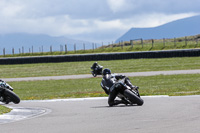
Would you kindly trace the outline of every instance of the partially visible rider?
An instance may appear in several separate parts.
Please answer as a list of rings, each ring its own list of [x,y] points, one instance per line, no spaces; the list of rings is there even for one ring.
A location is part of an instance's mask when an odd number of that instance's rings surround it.
[[[117,89],[121,89],[119,88],[122,87],[118,82],[118,80],[125,78],[124,79],[124,83],[132,89],[137,90],[138,88],[137,86],[133,86],[129,79],[129,78],[124,75],[115,74],[111,74],[111,70],[107,68],[105,70],[104,68],[102,75],[103,75],[101,83],[101,86],[105,92],[105,93],[109,95],[108,102],[109,106],[112,106],[120,104],[129,104],[129,102],[124,99],[119,100],[115,100],[116,96],[117,98],[118,93]]]
[[[97,69],[101,67],[101,66],[97,64],[99,63],[96,62],[92,65],[91,69],[93,69],[95,71],[99,70]]]
[[[94,77],[96,77],[98,75],[102,75],[102,72],[103,66],[99,65],[96,61],[92,66],[91,69],[93,70],[91,72]]]
[[[13,88],[9,84],[4,81],[2,79],[0,79],[0,88],[1,86],[5,86],[6,88],[9,88],[10,90],[13,90]],[[6,85],[6,86],[5,85]]]
[[[0,102],[2,102],[7,104],[12,101],[13,102],[16,104],[18,104],[20,101],[20,99],[16,94],[12,93],[13,89],[10,85],[1,79],[0,80]]]

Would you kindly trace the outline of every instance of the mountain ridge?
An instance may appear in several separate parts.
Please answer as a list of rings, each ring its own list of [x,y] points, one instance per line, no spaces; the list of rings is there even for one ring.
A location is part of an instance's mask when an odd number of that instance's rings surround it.
[[[33,46],[35,52],[40,52],[38,48],[43,49],[44,53],[46,51],[50,51],[50,47],[52,46],[53,51],[60,51],[60,46],[62,45],[64,50],[64,45],[67,45],[67,49],[70,50],[74,50],[74,44],[76,44],[76,49],[83,49],[83,44],[85,45],[85,49],[92,49],[92,43],[88,41],[84,41],[72,39],[62,36],[57,37],[53,37],[45,34],[38,34],[20,33],[12,33],[8,34],[0,34],[0,54],[2,53],[2,49],[6,48],[6,53],[11,53],[12,49],[13,48],[17,49],[15,51],[17,52],[20,48],[24,47],[25,51],[24,49],[25,52],[29,52],[29,49],[32,49]]]
[[[118,38],[115,42],[117,43],[120,41],[128,41],[141,38],[144,39],[155,39],[170,38],[188,36],[200,34],[200,28],[199,24],[200,20],[200,15],[199,15],[191,17],[182,19],[181,19],[164,24],[156,27],[146,28],[132,28],[128,30],[125,34]]]

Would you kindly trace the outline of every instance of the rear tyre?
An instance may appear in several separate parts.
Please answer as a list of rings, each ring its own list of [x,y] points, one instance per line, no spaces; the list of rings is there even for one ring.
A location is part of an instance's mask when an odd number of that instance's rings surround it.
[[[4,91],[4,96],[10,99],[8,100],[11,101],[16,104],[18,104],[20,102],[20,98],[12,91],[7,89]],[[8,104],[8,103],[7,102],[7,104]]]
[[[135,103],[140,106],[143,105],[144,101],[139,97],[135,94],[133,93],[135,92],[133,92],[128,89],[127,88],[124,92],[124,95],[133,103]]]

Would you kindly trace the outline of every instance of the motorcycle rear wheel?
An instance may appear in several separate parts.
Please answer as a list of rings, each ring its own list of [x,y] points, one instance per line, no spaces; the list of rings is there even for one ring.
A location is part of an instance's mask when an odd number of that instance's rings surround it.
[[[127,89],[124,91],[124,95],[133,103],[136,103],[137,105],[142,106],[144,102],[143,99],[142,99],[132,92],[131,90]]]
[[[16,104],[18,104],[20,102],[20,98],[12,91],[7,89],[4,91],[4,97],[9,97],[10,101],[11,101]],[[7,105],[9,102],[6,102]]]

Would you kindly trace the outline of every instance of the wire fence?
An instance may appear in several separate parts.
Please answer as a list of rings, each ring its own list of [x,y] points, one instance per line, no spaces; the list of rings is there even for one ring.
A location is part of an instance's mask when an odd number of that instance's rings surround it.
[[[155,48],[160,50],[164,49],[177,48],[175,49],[182,48],[195,48],[200,47],[199,43],[200,39],[200,35],[195,35],[197,36],[193,36],[178,38],[174,38],[168,39],[170,38],[156,39],[147,39],[145,40],[141,38],[137,39],[133,39],[129,41],[123,41],[123,40],[117,43],[109,43],[111,42],[106,43],[102,42],[102,43],[78,44],[69,45],[65,44],[64,45],[36,46],[26,47],[24,46],[16,48],[1,48],[0,46],[0,55],[4,56],[9,55],[22,54],[30,54],[41,53],[39,54],[47,53],[51,54],[54,52],[62,53],[66,54],[72,51],[75,53],[78,51],[82,50],[83,52],[87,50],[90,50],[94,52],[100,49],[103,51],[104,49],[109,48],[118,48],[123,49],[125,48],[129,50],[129,51],[134,49],[136,50],[138,49],[147,51]]]
[[[60,45],[52,45],[48,46],[44,45],[40,46],[36,46],[26,47],[24,46],[16,48],[4,48],[6,47],[2,48],[0,46],[0,55],[6,56],[6,55],[25,54],[29,54],[42,53],[40,54],[44,53],[48,53],[50,54],[54,52],[58,52],[67,54],[68,52],[73,51],[75,53],[77,52],[75,51],[82,50],[82,51],[89,50],[93,50],[93,51],[99,47],[100,47],[103,45],[96,43],[87,44],[83,43],[84,44],[80,44],[66,45],[68,44]]]
[[[161,49],[180,48],[195,48],[200,47],[199,43],[200,41],[200,35],[196,35],[198,36],[186,37],[178,38],[174,38],[168,39],[170,38],[156,39],[147,39],[145,40],[141,38],[137,39],[135,39],[128,41],[121,41],[117,43],[106,46],[103,47],[109,48],[108,47],[112,48],[121,47],[122,50],[125,47],[131,50],[132,49],[146,49],[150,50],[155,48],[159,49],[163,50]]]

